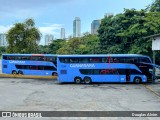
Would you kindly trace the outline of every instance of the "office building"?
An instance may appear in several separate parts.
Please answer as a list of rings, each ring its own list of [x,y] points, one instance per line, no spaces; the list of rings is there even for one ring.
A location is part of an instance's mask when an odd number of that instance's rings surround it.
[[[100,26],[101,22],[101,20],[93,20],[93,22],[91,24],[91,34],[93,34],[97,35],[98,34],[98,30]]]
[[[61,28],[61,39],[65,39],[65,28]]]
[[[105,13],[104,17],[110,17],[114,16],[113,13]]]
[[[48,35],[45,35],[45,45],[50,45],[54,39],[54,36],[50,34],[46,34]]]
[[[7,46],[8,45],[6,37],[6,34],[0,34],[0,46]]]
[[[76,17],[74,21],[73,22],[73,37],[80,37],[81,35],[81,21],[79,17]]]

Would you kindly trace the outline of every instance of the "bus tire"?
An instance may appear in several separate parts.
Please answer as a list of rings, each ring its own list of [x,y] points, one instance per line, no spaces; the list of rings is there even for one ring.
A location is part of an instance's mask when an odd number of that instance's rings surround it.
[[[135,77],[134,79],[134,83],[139,84],[142,82],[141,78],[139,77]]]
[[[84,80],[83,80],[85,84],[91,84],[92,82],[91,78],[89,77],[84,77]]]
[[[22,71],[18,71],[18,75],[23,75],[23,72]]]
[[[13,75],[16,75],[17,73],[14,69],[12,72]]]
[[[79,77],[75,77],[74,81],[76,84],[80,84],[82,81],[83,80]]]
[[[52,76],[57,76],[57,74],[58,73],[54,72],[53,71]]]

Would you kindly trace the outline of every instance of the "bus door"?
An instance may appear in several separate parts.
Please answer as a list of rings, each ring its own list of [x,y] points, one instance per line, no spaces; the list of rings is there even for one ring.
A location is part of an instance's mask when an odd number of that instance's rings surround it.
[[[126,82],[130,82],[131,74],[131,70],[130,69],[126,69],[125,71],[126,75]]]

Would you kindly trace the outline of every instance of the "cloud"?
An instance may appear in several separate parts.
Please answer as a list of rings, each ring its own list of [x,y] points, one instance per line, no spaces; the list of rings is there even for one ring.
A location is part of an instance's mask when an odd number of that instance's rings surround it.
[[[43,26],[38,27],[38,28],[42,34],[41,42],[39,43],[42,45],[44,45],[45,37],[46,34],[51,34],[55,37],[53,38],[59,38],[60,36],[60,30],[63,26],[63,24],[57,24],[47,23],[43,23]]]
[[[60,34],[59,32],[61,28],[63,25],[61,24],[54,24],[48,23],[44,23],[45,26],[41,27],[39,27],[39,29],[42,34],[51,34],[55,35]]]
[[[3,0],[3,3],[2,0],[0,0],[1,2],[0,7],[0,11],[3,10],[12,11],[13,9],[15,10],[24,8],[23,9],[33,8],[42,7],[43,7],[47,5],[55,5],[55,4],[67,2],[72,0]]]
[[[45,14],[41,11],[46,11],[44,10],[50,8],[54,9],[54,6],[58,5],[57,4],[69,2],[74,0],[0,0],[0,15],[1,19],[3,17],[8,17],[25,18],[26,16],[30,16],[35,17],[40,15],[41,14]]]
[[[8,25],[6,26],[0,25],[0,33],[7,33],[10,28],[14,26],[12,25]]]

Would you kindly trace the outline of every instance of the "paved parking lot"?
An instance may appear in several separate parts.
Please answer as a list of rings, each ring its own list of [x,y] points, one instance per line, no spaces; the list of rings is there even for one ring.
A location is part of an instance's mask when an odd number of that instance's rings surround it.
[[[46,80],[24,79],[14,79],[0,78],[0,110],[38,110],[52,110],[50,111],[59,110],[95,110],[116,111],[114,110],[121,111],[130,111],[134,110],[139,111],[147,110],[156,111],[160,111],[160,98],[148,90],[142,85],[130,84],[96,84],[88,85],[64,84],[60,84],[55,80]]]

